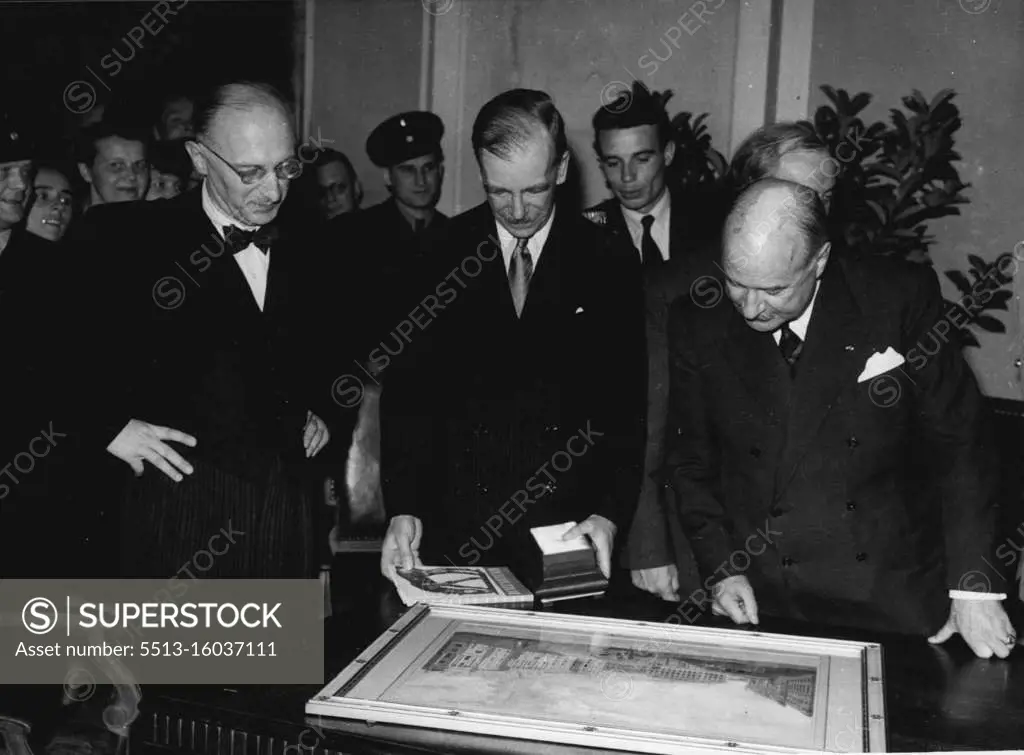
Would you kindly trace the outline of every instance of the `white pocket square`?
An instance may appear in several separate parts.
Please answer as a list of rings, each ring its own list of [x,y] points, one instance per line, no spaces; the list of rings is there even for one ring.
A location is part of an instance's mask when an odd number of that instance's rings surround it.
[[[582,307],[578,307],[575,311],[574,315],[575,314],[578,314],[583,313],[584,309]]]
[[[891,346],[883,353],[874,352],[867,360],[864,367],[857,380],[858,383],[866,381],[903,364],[905,360],[903,356],[896,352]]]

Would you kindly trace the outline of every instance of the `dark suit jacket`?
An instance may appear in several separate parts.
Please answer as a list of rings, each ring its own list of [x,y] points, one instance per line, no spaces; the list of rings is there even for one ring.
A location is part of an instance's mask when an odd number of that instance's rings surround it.
[[[81,496],[81,480],[91,480],[90,470],[71,467],[76,457],[69,435],[66,410],[70,402],[79,400],[78,364],[66,361],[66,316],[62,309],[66,297],[63,286],[69,262],[63,247],[30,234],[22,226],[15,229],[0,256],[0,327],[5,335],[0,373],[0,467],[5,471],[0,477],[0,574],[7,577],[64,577],[74,574],[108,576],[95,560],[105,551],[95,540],[103,528],[101,499]]]
[[[0,253],[0,321],[4,334],[3,366],[0,370],[0,401],[3,408],[0,436],[0,468],[17,453],[26,450],[29,440],[40,431],[40,423],[45,423],[55,398],[48,384],[53,379],[50,369],[50,358],[54,345],[51,340],[60,327],[54,305],[59,300],[57,288],[64,260],[61,247],[27,232],[22,226],[13,230],[6,246]]]
[[[679,571],[681,591],[686,595],[699,585],[699,577],[691,550],[679,525],[669,486],[659,472],[665,464],[665,435],[668,410],[668,353],[667,328],[669,307],[676,298],[690,295],[691,289],[701,277],[715,274],[718,243],[713,231],[701,223],[705,208],[692,198],[685,202],[681,191],[673,191],[669,238],[669,261],[657,268],[643,270],[645,301],[645,334],[648,360],[647,379],[646,446],[641,490],[634,519],[623,554],[624,566],[631,569],[649,568],[675,563]],[[614,197],[585,212],[586,216],[635,249],[619,203]],[[634,251],[636,265],[640,266],[640,254]]]
[[[642,455],[643,345],[639,269],[632,263],[631,250],[616,246],[609,235],[577,215],[558,211],[533,276],[521,320],[515,314],[493,214],[484,204],[451,221],[445,261],[437,275],[436,298],[443,307],[415,338],[433,338],[430,364],[417,364],[417,378],[400,391],[384,390],[382,397],[382,482],[388,514],[413,514],[424,520],[424,562],[513,564],[532,550],[527,528],[601,514],[626,533],[637,493]]]
[[[703,574],[715,581],[740,572],[750,579],[762,613],[920,634],[934,633],[948,617],[948,588],[977,589],[993,544],[994,478],[988,427],[975,379],[958,349],[942,341],[943,300],[931,269],[888,260],[844,260],[835,250],[821,283],[794,381],[771,335],[752,331],[728,302],[703,310],[678,301],[671,312],[671,436],[675,439],[669,462],[684,524]],[[906,364],[875,379],[857,382],[869,357],[890,347],[906,358]],[[912,463],[927,454],[939,501]]]
[[[286,228],[272,249],[264,311],[260,311],[243,274],[202,209],[200,189],[171,200],[95,207],[83,219],[72,242],[75,256],[83,266],[82,314],[94,331],[88,339],[96,395],[82,414],[83,431],[92,434],[94,448],[104,449],[130,417],[183,430],[199,439],[196,448],[182,450],[182,454],[257,484],[264,483],[275,458],[297,468],[305,462],[301,436],[308,409],[317,413],[332,427],[335,437],[354,421],[354,412],[344,413],[331,401],[331,383],[341,367],[329,364],[312,342],[320,296],[318,248],[306,239],[302,228]]]
[[[357,279],[358,285],[350,287],[354,308],[359,318],[359,355],[363,362],[373,362],[378,355],[387,355],[387,364],[379,377],[383,381],[398,371],[392,368],[410,360],[413,345],[397,330],[420,301],[436,284],[431,277],[437,251],[449,219],[443,213],[435,212],[430,224],[422,233],[417,234],[398,208],[394,199],[389,200],[354,213],[342,215],[328,222],[326,230],[327,247],[335,250],[333,263],[347,271],[347,277]],[[378,364],[386,360],[377,357]]]

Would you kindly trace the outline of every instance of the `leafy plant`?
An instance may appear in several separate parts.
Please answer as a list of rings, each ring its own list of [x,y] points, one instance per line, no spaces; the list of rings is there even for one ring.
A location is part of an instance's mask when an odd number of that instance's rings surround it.
[[[676,145],[674,158],[667,171],[667,179],[691,210],[694,232],[711,238],[722,221],[729,201],[729,188],[727,183],[728,163],[724,156],[712,146],[711,136],[705,123],[708,116],[706,112],[694,118],[691,112],[680,112],[671,119],[672,139]]]
[[[672,178],[681,186],[694,192],[704,189],[719,187],[727,171],[727,162],[723,155],[712,147],[710,134],[705,124],[708,114],[704,113],[693,119],[691,112],[681,112],[672,118],[672,137],[676,144],[675,156],[669,170]]]
[[[1004,322],[989,314],[985,314],[985,310],[1008,310],[1008,304],[1013,295],[1006,287],[1012,282],[1012,274],[1007,272],[1011,267],[1016,268],[1016,262],[1011,254],[1005,253],[993,262],[988,262],[973,254],[968,254],[970,281],[964,273],[958,270],[945,271],[945,275],[954,283],[961,295],[958,302],[950,303],[950,321],[956,323],[970,323],[988,332],[1002,333],[1006,331]],[[974,334],[967,327],[960,327],[963,344],[976,347],[980,345]]]
[[[929,102],[918,89],[901,100],[909,114],[897,109],[890,110],[891,126],[879,121],[867,126],[859,115],[871,101],[871,94],[862,92],[851,98],[845,90],[825,86],[821,88],[832,104],[820,106],[814,116],[813,127],[841,168],[833,191],[831,216],[834,236],[843,240],[848,248],[859,253],[897,255],[913,261],[931,264],[929,252],[936,239],[928,233],[928,222],[938,218],[960,214],[959,206],[970,201],[962,192],[971,186],[962,181],[954,163],[962,158],[954,149],[954,135],[962,123],[952,90],[942,90]],[[969,276],[956,269],[945,273],[965,297],[948,305],[962,315],[950,320],[959,324],[964,345],[980,345],[968,326],[991,332],[1005,332],[1004,324],[985,310],[1006,309],[1011,293],[1004,288],[1011,282],[1005,268],[969,254]]]

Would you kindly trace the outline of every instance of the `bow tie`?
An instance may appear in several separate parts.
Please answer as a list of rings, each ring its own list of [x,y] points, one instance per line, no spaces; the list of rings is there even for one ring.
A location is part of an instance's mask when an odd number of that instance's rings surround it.
[[[269,251],[271,246],[279,236],[279,229],[273,225],[264,226],[252,231],[246,231],[232,225],[223,227],[225,245],[232,254],[236,254],[251,245],[255,245],[265,254]]]

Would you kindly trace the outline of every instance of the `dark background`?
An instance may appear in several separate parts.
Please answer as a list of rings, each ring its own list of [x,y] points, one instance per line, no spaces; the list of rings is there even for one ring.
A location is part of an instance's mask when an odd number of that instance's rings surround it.
[[[91,110],[75,114],[65,104],[65,93],[72,82],[83,81],[95,90],[98,104],[124,106],[129,112],[152,121],[156,103],[167,89],[192,89],[232,75],[270,82],[293,100],[295,5],[289,0],[266,0],[259,2],[190,1],[181,8],[182,0],[168,0],[176,15],[165,13],[166,23],[152,10],[157,2],[112,2],[92,0],[85,2],[0,2],[1,54],[3,58],[3,107],[31,127],[37,137],[45,141],[68,139]],[[78,87],[69,102],[83,108],[87,88]],[[135,26],[145,31],[140,44],[126,35]],[[150,28],[158,31],[154,35],[144,29],[141,20],[148,14]]]

